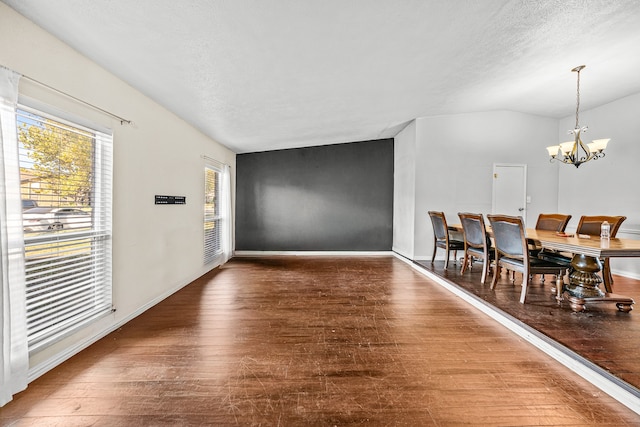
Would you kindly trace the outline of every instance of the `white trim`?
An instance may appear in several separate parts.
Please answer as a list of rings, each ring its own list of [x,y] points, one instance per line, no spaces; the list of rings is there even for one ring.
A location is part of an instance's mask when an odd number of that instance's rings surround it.
[[[634,392],[632,387],[614,377],[592,363],[570,350],[531,328],[525,327],[523,323],[500,312],[478,298],[434,273],[427,270],[410,260],[396,254],[395,257],[405,262],[416,270],[473,306],[533,345],[569,369],[594,385],[638,414],[640,414],[640,396]]]
[[[617,233],[617,237],[619,237],[619,234],[625,234],[640,235],[640,229],[624,228],[620,228]]]
[[[392,251],[258,251],[241,250],[233,252],[235,257],[259,257],[266,256],[264,257],[273,256],[393,256],[396,254]]]
[[[637,280],[640,280],[640,273],[639,273],[635,271],[626,271],[613,269],[611,270],[612,274],[620,276]]]

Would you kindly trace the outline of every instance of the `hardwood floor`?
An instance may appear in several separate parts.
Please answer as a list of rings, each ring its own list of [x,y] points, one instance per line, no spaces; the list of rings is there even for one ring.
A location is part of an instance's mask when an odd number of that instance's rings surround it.
[[[640,426],[639,416],[480,312],[394,257],[283,257],[237,258],[199,279],[29,385],[28,389],[0,410],[1,425],[97,425],[101,426],[160,425],[328,425],[399,425],[422,426],[486,425]]]
[[[417,263],[424,268],[435,273],[477,296],[482,300],[516,318],[593,363],[637,389],[640,387],[640,306],[636,305],[636,309],[629,313],[619,312],[614,304],[610,303],[589,306],[587,311],[579,313],[572,312],[568,303],[558,304],[550,289],[552,276],[548,275],[543,285],[537,276],[529,288],[526,304],[519,304],[521,275],[516,275],[515,286],[505,273],[493,292],[488,284],[482,285],[480,279],[482,268],[480,264],[476,264],[471,272],[459,273],[461,263],[450,263],[448,268],[444,270],[444,262],[431,263],[427,261]],[[640,305],[640,281],[614,275],[614,292],[631,297]]]

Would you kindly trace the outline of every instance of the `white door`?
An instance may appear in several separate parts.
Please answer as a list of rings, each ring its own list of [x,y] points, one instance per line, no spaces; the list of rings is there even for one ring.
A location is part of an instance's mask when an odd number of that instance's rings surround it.
[[[526,222],[526,165],[518,164],[494,164],[492,212],[495,214],[502,214],[516,216],[522,216]]]

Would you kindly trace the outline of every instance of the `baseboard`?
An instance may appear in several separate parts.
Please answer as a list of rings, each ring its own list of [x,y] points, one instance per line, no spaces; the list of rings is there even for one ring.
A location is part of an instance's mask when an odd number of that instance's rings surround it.
[[[186,281],[163,293],[139,308],[127,316],[110,325],[103,330],[81,341],[35,366],[30,368],[28,372],[28,384],[64,362],[88,347],[124,325],[154,306],[183,288],[211,270],[219,266],[214,264],[203,273],[202,272],[192,279]]]
[[[613,275],[616,275],[636,280],[640,280],[640,272],[636,271],[628,271],[624,270],[612,269],[611,271]],[[412,258],[417,262],[430,262],[432,257],[419,256]],[[436,255],[435,261],[444,261],[445,259],[444,255],[440,256]],[[453,261],[453,257],[450,261],[451,262]]]
[[[627,271],[619,270],[612,269],[611,271],[613,275],[616,275],[637,280],[640,280],[640,273],[636,272]]]
[[[347,256],[394,256],[394,251],[242,251],[234,251],[234,257],[249,257],[272,256]]]
[[[417,271],[424,275],[507,328],[569,369],[594,385],[638,414],[640,414],[640,392],[625,382],[610,374],[598,366],[513,317],[495,308],[478,297],[430,271],[423,268],[411,260],[395,254],[397,258],[405,262]]]

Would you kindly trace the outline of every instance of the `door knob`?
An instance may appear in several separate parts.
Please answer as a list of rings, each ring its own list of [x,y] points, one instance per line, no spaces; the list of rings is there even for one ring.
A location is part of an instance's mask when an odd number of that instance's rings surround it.
[[[520,208],[517,210],[522,211],[524,210],[524,208]]]

